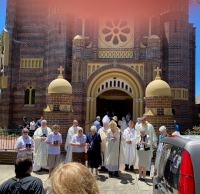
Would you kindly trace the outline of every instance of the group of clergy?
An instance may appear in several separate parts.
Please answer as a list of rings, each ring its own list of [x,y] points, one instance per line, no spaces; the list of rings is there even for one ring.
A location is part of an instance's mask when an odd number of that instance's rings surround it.
[[[141,175],[142,171],[145,172],[146,168],[150,171],[151,160],[153,153],[153,148],[157,146],[157,138],[153,126],[148,122],[145,117],[138,118],[137,123],[134,123],[131,119],[128,123],[128,127],[124,129],[118,128],[117,123],[117,118],[115,115],[110,122],[109,116],[105,115],[102,120],[103,126],[96,132],[100,138],[98,136],[98,141],[100,145],[100,156],[101,154],[99,165],[101,165],[101,170],[108,170],[110,177],[114,176],[118,177],[118,173],[120,164],[125,163],[125,170],[134,170],[134,165],[139,166],[139,172],[141,171],[139,176],[145,178],[145,174]],[[73,125],[69,128],[65,144],[66,157],[65,163],[73,161],[72,154],[73,150],[82,152],[92,147],[93,142],[93,137],[95,133],[91,131],[90,141],[87,145],[88,139],[83,133],[83,129],[78,126],[78,121],[74,119]],[[42,122],[42,126],[35,131],[34,136],[34,141],[35,143],[33,153],[34,157],[34,161],[33,170],[36,171],[42,168],[47,168],[47,159],[48,155],[47,150],[47,146],[45,142],[46,137],[52,132],[50,128],[47,127],[46,122]],[[76,142],[82,138],[84,142],[79,146]],[[94,126],[90,128],[94,131],[95,127]],[[72,146],[77,144],[78,146],[75,148]],[[92,164],[93,160],[89,162]],[[95,158],[94,156],[89,158]],[[83,157],[83,154],[80,155]],[[75,143],[71,142],[75,141]]]
[[[117,123],[117,118],[115,115],[110,122],[109,116],[105,115],[102,120],[103,126],[97,132],[100,136],[100,142],[99,140],[101,151],[100,149],[101,157],[101,171],[109,170],[109,177],[115,176],[118,177],[118,173],[120,164],[125,163],[125,169],[123,170],[127,170],[134,171],[134,165],[139,166],[139,170],[145,171],[150,170],[151,160],[153,153],[153,148],[157,146],[157,138],[153,126],[148,122],[145,117],[138,118],[138,122],[136,123],[131,120],[128,123],[128,127],[124,129],[118,128]],[[66,162],[70,162],[74,160],[72,160],[72,143],[71,145],[72,138],[77,132],[78,127],[78,123],[75,119],[73,122],[73,126],[69,128],[65,145],[66,153],[67,151],[66,158]],[[145,179],[145,174],[139,174],[140,179],[143,176]],[[95,129],[92,126],[91,129]]]

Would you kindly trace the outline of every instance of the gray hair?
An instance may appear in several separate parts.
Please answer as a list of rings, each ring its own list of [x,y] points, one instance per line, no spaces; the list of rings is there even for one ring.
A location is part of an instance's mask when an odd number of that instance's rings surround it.
[[[95,131],[96,133],[97,129],[96,126],[92,125],[94,126],[91,126],[90,130],[93,131]]]
[[[161,126],[159,129],[160,132],[163,132],[167,130],[165,126]]]
[[[141,126],[139,126],[140,133],[141,132],[145,132],[145,128],[144,128]]]
[[[41,123],[47,123],[47,120],[42,120]]]
[[[99,119],[100,121],[100,116],[97,116],[96,119],[98,120]]]

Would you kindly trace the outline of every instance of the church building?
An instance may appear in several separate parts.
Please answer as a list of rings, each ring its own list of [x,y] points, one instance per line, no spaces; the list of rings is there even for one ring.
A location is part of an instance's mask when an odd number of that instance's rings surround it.
[[[89,128],[97,115],[103,117],[107,111],[112,112],[120,118],[130,112],[134,121],[145,113],[150,116],[156,114],[158,119],[164,115],[172,115],[182,130],[192,127],[197,121],[197,111],[195,107],[195,27],[188,22],[188,10],[189,4],[188,0],[170,0],[166,1],[156,0],[127,0],[121,1],[75,0],[71,1],[67,0],[7,0],[6,23],[1,37],[6,37],[3,44],[8,46],[1,47],[1,52],[5,54],[4,59],[8,63],[2,63],[1,79],[6,78],[6,87],[1,87],[0,126],[12,127],[22,124],[22,119],[25,115],[29,120],[33,117],[38,119],[45,111],[52,111],[56,113],[60,109],[53,109],[47,98],[49,85],[59,74],[70,83],[72,90],[72,102],[70,107],[63,105],[63,110],[73,112],[69,119],[77,119],[83,128]],[[146,107],[145,94],[146,87],[154,80],[158,74],[169,86],[171,91],[165,92],[165,88],[159,94],[161,98],[154,101],[153,96],[148,101],[148,111]],[[61,86],[63,93],[62,81],[57,80],[57,92]],[[169,100],[172,107],[167,109],[162,108]],[[150,107],[155,107],[152,103],[156,103],[156,110]],[[165,98],[166,92],[168,96]]]

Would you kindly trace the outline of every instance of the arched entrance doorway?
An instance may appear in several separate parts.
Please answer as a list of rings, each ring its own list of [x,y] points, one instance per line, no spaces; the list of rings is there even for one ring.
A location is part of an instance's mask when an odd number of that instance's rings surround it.
[[[141,83],[142,79],[138,81],[138,77],[137,73],[132,71],[133,70],[128,71],[121,68],[110,68],[103,71],[99,70],[99,72],[92,78],[88,84],[87,91],[86,114],[86,124],[90,122],[94,121],[97,114],[105,114],[105,108],[113,109],[111,108],[115,106],[123,107],[123,114],[129,112],[130,109],[134,121],[135,119],[143,114],[143,98],[144,94],[142,85]],[[90,126],[86,126],[86,130],[88,130]],[[120,112],[119,117],[122,116]],[[128,106],[127,110],[124,109]],[[121,110],[117,108],[117,111]],[[114,111],[116,110],[115,107]]]
[[[96,115],[98,115],[102,118],[108,110],[110,116],[114,116],[114,115],[118,117],[118,119],[120,119],[124,116],[125,117],[128,112],[132,113],[133,111],[133,101],[131,96],[125,92],[120,90],[114,89],[116,90],[108,90],[102,93],[97,97],[96,102]]]

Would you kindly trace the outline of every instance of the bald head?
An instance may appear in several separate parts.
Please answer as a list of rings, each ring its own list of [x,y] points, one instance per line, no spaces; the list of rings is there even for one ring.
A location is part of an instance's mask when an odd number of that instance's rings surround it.
[[[78,121],[76,120],[73,121],[73,126],[76,127],[78,126]]]

